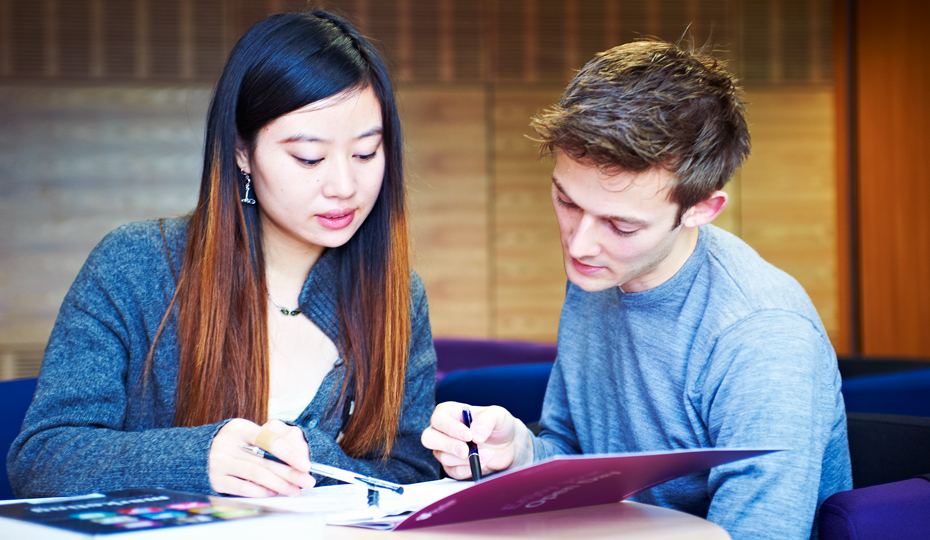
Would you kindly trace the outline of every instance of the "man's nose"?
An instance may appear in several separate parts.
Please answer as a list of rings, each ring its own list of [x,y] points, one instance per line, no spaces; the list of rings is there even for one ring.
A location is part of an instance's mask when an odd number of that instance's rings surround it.
[[[598,231],[596,218],[588,215],[583,215],[577,223],[569,237],[568,246],[569,254],[576,259],[582,259],[599,255],[601,250],[599,241],[597,237]]]

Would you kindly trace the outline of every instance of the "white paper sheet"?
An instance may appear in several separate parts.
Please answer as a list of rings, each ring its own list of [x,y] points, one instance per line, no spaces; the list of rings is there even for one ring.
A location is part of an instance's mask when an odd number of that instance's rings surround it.
[[[302,495],[298,497],[246,498],[241,500],[258,505],[308,514],[318,515],[329,524],[344,524],[358,521],[379,520],[387,516],[399,516],[398,521],[406,513],[415,511],[469,486],[472,482],[462,482],[449,479],[404,485],[404,493],[400,495],[382,490],[378,507],[368,507],[367,488],[359,485],[345,484],[325,486],[302,490]]]

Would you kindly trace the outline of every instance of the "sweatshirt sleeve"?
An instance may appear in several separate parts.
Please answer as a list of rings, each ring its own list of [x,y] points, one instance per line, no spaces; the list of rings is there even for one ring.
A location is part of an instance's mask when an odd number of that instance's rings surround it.
[[[59,496],[140,487],[155,487],[212,493],[207,472],[207,459],[212,439],[221,424],[187,428],[170,428],[173,415],[173,386],[166,392],[139,393],[136,385],[151,343],[151,325],[165,314],[173,287],[168,266],[163,247],[147,250],[144,245],[154,246],[151,235],[146,239],[145,231],[125,227],[110,234],[94,249],[65,298],[46,349],[34,399],[25,417],[22,431],[12,445],[6,461],[11,484],[18,497]],[[176,376],[159,377],[151,383],[171,385],[176,380]],[[166,275],[164,284],[154,275]],[[136,414],[145,409],[149,414]]]
[[[391,453],[385,460],[379,451],[360,459],[347,456],[335,439],[331,430],[323,429],[314,421],[302,428],[311,450],[311,457],[313,461],[404,484],[439,479],[439,464],[428,449],[420,443],[421,432],[428,426],[435,402],[436,356],[433,345],[426,297],[421,280],[414,274],[412,280],[411,341],[404,385],[404,394],[398,428]],[[325,485],[339,482],[328,478],[316,476],[318,485]]]
[[[824,375],[835,373],[832,354],[811,322],[795,314],[773,310],[757,313],[728,330],[716,343],[702,393],[703,415],[714,447],[785,449],[780,452],[715,467],[709,473],[708,494],[711,498],[707,519],[724,527],[735,539],[805,539],[810,538],[817,508],[823,463],[832,427],[819,412],[834,405],[835,382]]]
[[[533,437],[533,455],[534,461],[539,461],[554,455],[581,453],[581,448],[576,433],[570,410],[566,388],[566,382],[560,364],[557,358],[551,373],[545,394],[540,422],[540,432],[538,437]]]

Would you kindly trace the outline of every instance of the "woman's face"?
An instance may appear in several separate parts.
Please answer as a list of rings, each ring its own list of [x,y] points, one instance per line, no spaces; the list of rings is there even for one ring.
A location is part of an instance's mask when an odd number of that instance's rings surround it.
[[[371,87],[360,91],[350,90],[305,106],[276,119],[259,130],[252,151],[240,144],[237,148],[237,162],[240,168],[251,176],[253,191],[261,218],[264,244],[273,248],[287,247],[319,253],[326,247],[336,247],[345,244],[359,228],[370,212],[378,196],[385,170],[385,158],[382,143],[382,119],[380,105]]]

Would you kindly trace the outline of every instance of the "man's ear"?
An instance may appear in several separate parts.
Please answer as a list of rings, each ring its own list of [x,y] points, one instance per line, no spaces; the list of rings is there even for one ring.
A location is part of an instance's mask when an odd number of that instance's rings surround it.
[[[246,143],[237,133],[236,138],[236,157],[237,165],[244,173],[248,174],[250,173],[249,166],[249,152]]]
[[[685,227],[693,228],[711,223],[724,209],[728,201],[728,196],[726,192],[718,190],[714,192],[706,199],[690,208],[683,214],[681,222]]]

